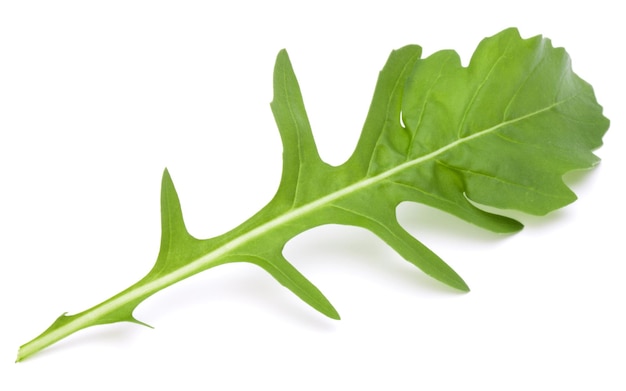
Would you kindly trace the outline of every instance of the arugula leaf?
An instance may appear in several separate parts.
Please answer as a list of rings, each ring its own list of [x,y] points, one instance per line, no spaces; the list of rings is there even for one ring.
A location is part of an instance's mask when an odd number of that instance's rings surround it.
[[[458,55],[452,51],[441,51],[421,60],[421,47],[409,46],[392,52],[379,77],[370,110],[354,153],[344,164],[334,167],[322,161],[317,151],[299,87],[286,51],[278,53],[274,73],[274,98],[271,104],[283,144],[283,171],[279,187],[273,199],[255,215],[230,232],[207,240],[195,239],[186,230],[177,194],[167,169],[163,175],[161,198],[162,234],[159,256],[152,270],[137,283],[95,307],[74,315],[62,315],[43,333],[20,348],[17,359],[21,360],[81,329],[91,326],[119,322],[143,323],[134,318],[133,311],[147,297],[185,278],[215,266],[233,262],[247,262],[258,265],[311,306],[331,318],[339,319],[338,313],[322,293],[284,258],[282,251],[287,241],[304,231],[325,224],[342,224],[363,227],[373,232],[406,259],[437,280],[462,291],[470,290],[463,279],[440,258],[402,228],[396,219],[396,207],[403,201],[419,202],[443,210],[486,229],[502,233],[522,230],[522,224],[514,219],[482,210],[476,204],[542,215],[573,202],[576,197],[561,178],[568,171],[593,167],[599,160],[591,151],[599,147],[609,124],[596,100],[591,86],[573,73],[567,53],[561,48],[553,48],[549,40],[541,37],[522,39],[516,29],[509,29],[481,42],[467,67],[461,65]]]

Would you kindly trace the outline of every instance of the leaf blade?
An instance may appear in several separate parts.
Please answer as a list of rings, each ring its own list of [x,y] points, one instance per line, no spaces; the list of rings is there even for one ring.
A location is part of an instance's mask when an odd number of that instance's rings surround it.
[[[465,281],[440,258],[400,226],[396,214],[397,206],[404,201],[420,202],[443,210],[484,228],[497,232],[514,232],[522,228],[521,223],[507,217],[481,210],[474,203],[504,209],[515,209],[534,214],[544,214],[575,201],[575,194],[563,183],[562,176],[568,171],[593,167],[599,160],[592,151],[600,146],[609,124],[589,85],[573,73],[568,55],[541,36],[523,40],[514,28],[481,41],[468,67],[463,67],[455,51],[441,51],[422,60],[420,47],[413,45],[394,51],[380,73],[371,107],[355,150],[345,164],[333,168],[321,160],[317,151],[297,80],[286,51],[281,51],[277,57],[274,75],[274,98],[271,105],[283,145],[283,174],[275,197],[259,212],[231,231],[214,238],[201,240],[192,237],[186,230],[179,199],[168,171],[164,171],[161,194],[162,236],[159,255],[153,269],[137,283],[102,303],[76,315],[62,315],[42,334],[19,349],[18,361],[85,327],[123,321],[143,324],[133,317],[132,312],[144,299],[172,284],[199,272],[223,263],[246,261],[260,266],[312,307],[332,318],[338,319],[339,315],[323,294],[285,259],[282,253],[285,244],[301,232],[325,224],[339,223],[363,227],[376,234],[406,259],[434,278],[461,291],[469,290]]]

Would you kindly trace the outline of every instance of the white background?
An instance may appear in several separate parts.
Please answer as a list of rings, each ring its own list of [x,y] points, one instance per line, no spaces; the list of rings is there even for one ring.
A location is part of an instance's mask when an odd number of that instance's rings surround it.
[[[626,390],[624,205],[625,133],[623,40],[626,35],[618,2],[482,1],[281,1],[220,2],[162,1],[4,1],[0,7],[0,317],[0,390],[122,390],[126,389],[229,390],[344,390],[348,389],[405,390]],[[470,284],[473,292],[461,295],[430,280],[370,234],[347,226],[312,229],[289,243],[285,255],[331,299],[343,320],[331,321],[311,309],[259,269],[248,265],[228,265],[207,271],[156,294],[137,309],[136,316],[156,329],[127,324],[101,326],[80,332],[24,362],[14,365],[17,347],[39,334],[62,312],[78,312],[104,300],[144,276],[155,260],[159,241],[159,186],[163,168],[168,166],[178,189],[189,229],[198,237],[210,237],[232,228],[263,206],[273,196],[280,174],[281,145],[269,107],[274,57],[281,48],[287,48],[299,80],[321,154],[328,162],[339,164],[352,152],[367,110],[378,72],[391,50],[413,42],[422,46],[426,55],[441,49],[456,49],[466,62],[480,40],[513,25],[526,37],[542,34],[569,51],[576,73],[591,83],[612,125],[598,154],[604,161],[594,171],[567,177],[580,200],[544,218],[523,217],[527,229],[513,236],[499,236],[427,208],[403,205],[398,212],[403,225],[452,265]]]

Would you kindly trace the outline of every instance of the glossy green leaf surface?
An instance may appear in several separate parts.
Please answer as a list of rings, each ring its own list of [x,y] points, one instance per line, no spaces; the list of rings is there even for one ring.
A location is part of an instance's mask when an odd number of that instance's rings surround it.
[[[464,280],[440,258],[401,227],[396,218],[396,208],[403,201],[414,201],[438,208],[493,232],[507,233],[522,230],[522,224],[510,218],[481,210],[476,204],[542,215],[573,202],[576,197],[561,178],[568,171],[593,167],[599,161],[592,151],[599,147],[609,124],[595,98],[592,88],[572,71],[567,53],[540,36],[523,40],[515,29],[509,29],[481,42],[467,67],[463,67],[457,54],[452,51],[440,51],[422,60],[420,46],[409,46],[393,51],[379,76],[370,110],[354,153],[344,164],[334,167],[322,161],[317,150],[297,80],[286,52],[279,52],[274,71],[274,97],[271,106],[283,143],[283,170],[280,185],[273,199],[255,215],[230,232],[210,239],[196,239],[187,232],[175,188],[167,170],[163,174],[161,198],[162,234],[160,251],[153,269],[140,281],[106,301],[79,314],[60,316],[43,334],[19,348],[18,361],[85,327],[117,322],[142,323],[133,317],[133,310],[149,296],[185,278],[218,265],[233,262],[248,262],[259,266],[308,304],[325,315],[338,320],[339,315],[326,297],[282,256],[283,248],[290,239],[307,230],[325,224],[341,224],[362,227],[374,233],[406,259],[437,280],[462,291],[470,290]]]

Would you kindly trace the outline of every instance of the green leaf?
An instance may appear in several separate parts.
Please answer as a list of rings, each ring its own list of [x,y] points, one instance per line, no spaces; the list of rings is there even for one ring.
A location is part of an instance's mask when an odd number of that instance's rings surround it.
[[[159,256],[152,270],[140,281],[101,304],[76,315],[63,315],[39,336],[20,348],[18,361],[85,327],[116,322],[142,323],[133,317],[133,310],[149,296],[183,279],[217,265],[234,262],[248,262],[261,267],[305,302],[329,317],[339,319],[338,313],[322,293],[283,257],[283,248],[289,240],[302,232],[324,224],[343,224],[365,228],[377,235],[403,257],[437,280],[462,291],[470,290],[462,278],[440,258],[401,227],[396,218],[396,208],[403,201],[419,202],[442,210],[493,232],[508,233],[522,229],[521,223],[508,217],[484,211],[478,205],[542,215],[575,201],[575,196],[561,178],[567,171],[590,168],[599,162],[592,151],[599,147],[609,124],[595,98],[592,88],[572,71],[569,57],[563,49],[552,47],[550,41],[541,37],[522,39],[514,28],[482,41],[467,67],[463,67],[457,54],[452,51],[442,51],[422,60],[419,46],[408,46],[392,52],[379,76],[370,110],[354,153],[343,165],[333,167],[320,160],[298,84],[286,51],[278,53],[274,73],[274,98],[271,105],[283,144],[283,170],[280,185],[274,198],[255,215],[230,232],[207,240],[194,239],[186,230],[179,200],[169,173],[164,171],[161,196],[162,234]]]

